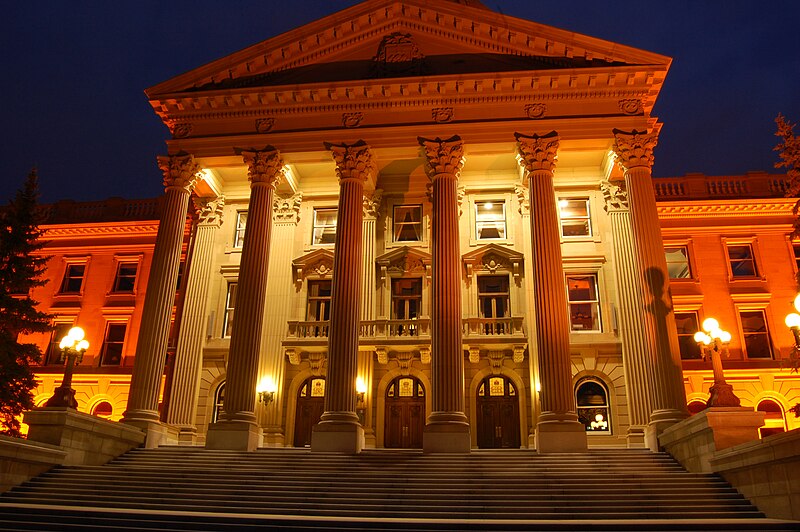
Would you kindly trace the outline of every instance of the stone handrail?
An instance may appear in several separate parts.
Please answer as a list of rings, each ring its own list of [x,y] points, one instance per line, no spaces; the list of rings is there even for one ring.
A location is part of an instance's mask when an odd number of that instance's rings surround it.
[[[722,198],[731,198],[784,197],[788,189],[788,182],[785,175],[771,174],[764,172],[750,172],[745,175],[731,176],[707,176],[703,174],[688,174],[682,177],[668,178],[654,178],[653,183],[657,200],[661,201]]]
[[[464,337],[484,336],[520,336],[524,335],[523,326],[524,317],[506,317],[502,318],[467,318],[463,320],[463,333]]]
[[[393,338],[416,337],[430,337],[430,318],[415,319],[389,319],[362,321],[360,325],[360,338]],[[523,317],[509,317],[505,318],[463,318],[463,336],[512,336],[524,336]],[[288,339],[322,339],[328,337],[329,321],[288,321]]]

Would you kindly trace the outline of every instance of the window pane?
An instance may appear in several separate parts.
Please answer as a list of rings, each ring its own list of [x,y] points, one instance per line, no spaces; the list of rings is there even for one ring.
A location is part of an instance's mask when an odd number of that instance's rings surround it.
[[[119,263],[114,286],[114,292],[133,292],[134,289],[136,276],[138,267],[138,263]]]
[[[589,207],[589,202],[588,198],[569,198],[559,200],[559,213],[563,237],[574,237],[591,236],[591,229]]]
[[[727,248],[730,264],[732,276],[735,278],[742,277],[753,277],[757,276],[757,272],[751,245],[747,244],[741,245],[728,245]]]
[[[422,226],[421,221],[421,205],[403,205],[394,207],[394,215],[393,219],[394,229],[394,240],[399,242],[406,241],[421,241]]]
[[[501,201],[480,201],[475,203],[476,213],[476,235],[477,239],[502,239],[506,238],[505,214],[505,204]]]
[[[338,213],[338,209],[314,209],[314,226],[313,231],[312,244],[335,244],[336,229]]]
[[[595,275],[569,275],[566,279],[567,284],[571,329],[574,331],[600,331],[599,302],[597,290],[597,280]]]
[[[771,343],[765,317],[764,312],[760,310],[754,311],[742,311],[740,314],[745,345],[745,351],[748,358],[772,358],[772,352]]]
[[[85,264],[69,264],[66,268],[64,278],[61,289],[61,293],[80,293],[86,266]]]
[[[52,333],[51,338],[45,358],[45,364],[51,365],[52,364],[62,364],[61,357],[62,351],[59,345],[62,338],[67,335],[67,334],[73,325],[70,323],[57,323]]]
[[[328,321],[330,318],[330,308],[331,290],[332,286],[331,281],[308,281],[307,321]]]
[[[247,217],[247,211],[241,211],[237,213],[237,217],[235,233],[234,238],[234,247],[238,248],[242,247],[245,233]]]
[[[578,418],[585,426],[587,432],[592,433],[611,433],[610,420],[610,410],[607,393],[605,387],[597,381],[592,380],[588,380],[579,383],[576,392],[576,399]]]
[[[697,314],[695,312],[675,313],[681,359],[698,359],[702,356],[700,347],[694,340],[694,334],[699,330]]]
[[[236,298],[236,283],[228,283],[228,290],[226,300],[226,304],[225,317],[223,327],[223,337],[230,337],[232,332]]]
[[[104,341],[101,362],[102,365],[120,365],[122,358],[124,340],[127,324],[123,323],[108,323],[106,331],[106,335]]]
[[[692,278],[691,274],[688,255],[688,249],[684,246],[678,247],[669,247],[665,248],[665,255],[667,264],[668,274],[670,279],[677,279]]]

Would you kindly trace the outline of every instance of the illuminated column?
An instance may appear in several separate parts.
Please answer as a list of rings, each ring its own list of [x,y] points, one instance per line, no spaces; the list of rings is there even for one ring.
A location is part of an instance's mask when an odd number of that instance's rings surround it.
[[[237,301],[235,320],[232,331],[226,371],[225,396],[221,420],[209,426],[205,447],[214,449],[253,450],[260,444],[261,430],[257,423],[254,411],[268,270],[274,188],[283,175],[283,162],[277,150],[269,148],[262,151],[246,151],[241,153],[248,168],[251,191],[237,286]]]
[[[651,175],[653,159],[652,151],[657,142],[657,135],[634,131],[630,133],[614,130],[615,140],[613,149],[624,169],[630,207],[630,214],[634,237],[633,242],[642,297],[642,307],[635,310],[646,335],[650,350],[653,377],[650,383],[653,410],[650,415],[650,422],[646,430],[646,443],[652,449],[658,449],[657,436],[663,429],[687,416],[685,393],[683,383],[677,333],[670,292],[663,243]]]
[[[165,428],[159,423],[158,401],[166,355],[172,310],[174,304],[178,272],[188,206],[191,192],[200,175],[200,169],[191,155],[158,156],[158,164],[164,175],[165,198],[151,264],[138,339],[127,407],[123,417],[123,422],[138,426],[148,432],[147,446],[158,446],[165,437]]]
[[[560,242],[560,233],[553,179],[554,163],[560,137],[554,131],[543,136],[515,134],[523,167],[528,181],[531,210],[531,228],[534,288],[535,292],[536,340],[541,386],[540,397],[541,409],[536,428],[535,439],[538,453],[584,451],[587,447],[585,427],[578,421],[572,383],[569,337],[570,329]]]
[[[376,235],[376,221],[379,216],[382,202],[382,190],[378,189],[372,193],[364,196],[363,205],[363,232],[362,239],[363,245],[361,307],[361,322],[372,322],[375,318],[376,270],[375,257]],[[374,351],[364,351],[359,354],[358,374],[367,390],[364,395],[364,402],[357,406],[357,410],[363,413],[361,418],[365,433],[365,445],[369,447],[375,447],[375,431],[370,408],[368,406],[371,399],[372,374]],[[374,334],[374,328],[367,329]]]
[[[365,182],[374,180],[375,168],[369,146],[362,141],[352,145],[325,143],[326,148],[332,152],[340,185],[333,273],[330,322],[328,344],[328,366],[325,395],[325,410],[319,423],[313,427],[311,447],[312,451],[359,453],[364,446],[364,432],[356,411],[356,389],[360,319],[361,315],[363,207]]]
[[[170,396],[171,400],[166,422],[179,428],[179,439],[183,442],[196,443],[196,430],[195,421],[202,363],[203,347],[207,323],[209,280],[212,276],[213,252],[215,237],[222,222],[222,212],[225,198],[203,198],[193,197],[199,217],[190,263],[187,273],[186,289],[177,345],[174,374]]]
[[[650,391],[652,375],[650,347],[644,328],[640,326],[640,314],[643,304],[642,286],[639,281],[639,271],[633,246],[634,238],[631,223],[628,196],[624,181],[618,182],[601,182],[601,188],[605,201],[605,209],[609,217],[612,233],[612,245],[614,261],[614,271],[619,304],[618,321],[622,347],[630,421],[627,437],[629,447],[639,447],[645,445],[644,434],[650,414],[653,410]]]
[[[425,452],[470,452],[470,427],[464,411],[464,355],[462,341],[461,275],[460,260],[458,178],[463,165],[463,142],[459,136],[455,136],[447,140],[418,138],[427,161],[427,171],[432,183],[432,204],[431,243],[432,247],[431,376],[432,412],[428,417],[423,436],[423,448]]]

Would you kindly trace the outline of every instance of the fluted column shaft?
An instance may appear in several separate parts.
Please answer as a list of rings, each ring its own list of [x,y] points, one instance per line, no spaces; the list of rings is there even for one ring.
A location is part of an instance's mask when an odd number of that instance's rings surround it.
[[[159,422],[158,401],[169,335],[171,316],[174,300],[187,212],[191,192],[199,176],[200,169],[190,154],[158,158],[159,166],[164,174],[165,198],[151,264],[136,351],[127,408],[122,421],[155,423]]]
[[[177,346],[173,381],[170,395],[171,399],[167,422],[178,427],[192,441],[196,432],[195,421],[200,380],[208,303],[208,288],[213,266],[213,248],[216,235],[222,222],[222,209],[224,205],[224,198],[195,198],[195,205],[199,215],[191,261],[187,273],[186,289]]]

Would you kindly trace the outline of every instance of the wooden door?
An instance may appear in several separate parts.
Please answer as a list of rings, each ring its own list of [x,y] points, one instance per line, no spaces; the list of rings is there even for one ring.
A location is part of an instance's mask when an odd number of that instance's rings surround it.
[[[425,423],[425,404],[424,389],[420,381],[413,377],[398,377],[387,388],[385,417],[384,448],[422,448],[422,436]]]
[[[299,447],[309,446],[311,442],[312,427],[319,422],[320,418],[324,411],[324,400],[325,380],[322,378],[311,378],[304,383],[298,395],[296,411],[294,437],[294,446]]]
[[[501,376],[493,376],[485,378],[478,388],[477,407],[477,439],[479,448],[520,448],[519,408],[519,403],[516,388],[510,380]]]

